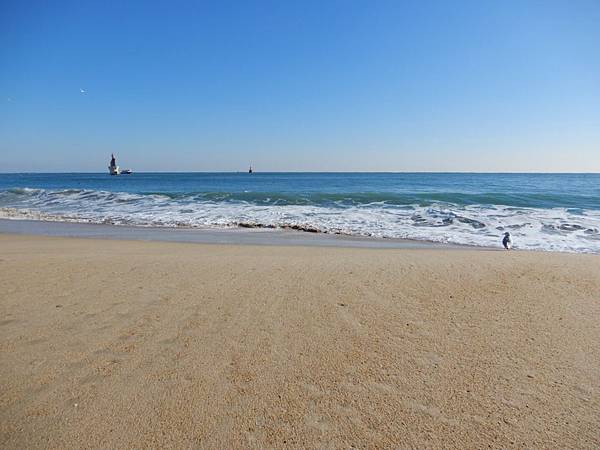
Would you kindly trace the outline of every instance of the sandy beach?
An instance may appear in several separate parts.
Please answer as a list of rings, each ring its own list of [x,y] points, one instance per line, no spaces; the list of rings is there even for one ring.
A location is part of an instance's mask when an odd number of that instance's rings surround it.
[[[600,439],[600,257],[596,255],[439,249],[384,249],[195,244],[45,237],[0,234],[0,448],[25,448],[599,448]]]

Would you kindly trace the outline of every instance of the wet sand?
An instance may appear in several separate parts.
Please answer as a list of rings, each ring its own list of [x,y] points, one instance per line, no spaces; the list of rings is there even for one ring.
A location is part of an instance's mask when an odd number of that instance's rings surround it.
[[[445,249],[480,249],[481,247],[462,246],[451,244],[403,239],[381,238],[325,233],[314,233],[289,229],[247,228],[197,228],[175,227],[150,227],[36,220],[0,219],[0,233],[35,235],[55,237],[71,237],[105,239],[132,240],[193,243],[293,246],[314,246],[358,248]]]
[[[384,249],[194,244],[47,237],[0,234],[0,447],[11,448],[595,448],[600,445],[600,257],[596,255],[432,249]]]

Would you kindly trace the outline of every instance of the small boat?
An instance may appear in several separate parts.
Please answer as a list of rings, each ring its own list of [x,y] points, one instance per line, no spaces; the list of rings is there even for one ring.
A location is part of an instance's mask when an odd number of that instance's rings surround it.
[[[114,175],[129,174],[133,173],[131,169],[120,169],[120,168],[116,163],[116,159],[114,155],[115,154],[111,154],[111,159],[110,164],[108,167],[109,172],[111,176]]]
[[[252,174],[250,173],[253,173],[253,169],[251,164],[248,171],[248,173]]]

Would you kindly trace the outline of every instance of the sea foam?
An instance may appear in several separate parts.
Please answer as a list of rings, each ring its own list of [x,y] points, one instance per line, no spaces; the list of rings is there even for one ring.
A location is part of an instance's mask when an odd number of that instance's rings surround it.
[[[517,249],[600,253],[600,210],[575,208],[538,208],[488,204],[461,204],[431,200],[405,204],[368,193],[346,195],[319,193],[319,198],[268,193],[241,192],[237,194],[215,192],[182,194],[117,192],[85,189],[64,189],[54,190],[21,188],[0,190],[0,218],[100,223],[122,225],[173,227],[232,227],[287,228],[307,231],[387,238],[399,238],[480,246],[498,246],[503,232],[510,231]]]

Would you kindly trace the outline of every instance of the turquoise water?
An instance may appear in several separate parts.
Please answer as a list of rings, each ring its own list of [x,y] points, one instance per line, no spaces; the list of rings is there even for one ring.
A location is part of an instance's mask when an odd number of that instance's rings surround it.
[[[288,227],[312,231],[395,238],[403,238],[483,246],[497,246],[504,231],[512,233],[516,248],[600,253],[600,174],[473,174],[451,173],[136,173],[114,177],[104,174],[0,174],[0,217],[173,227]]]

